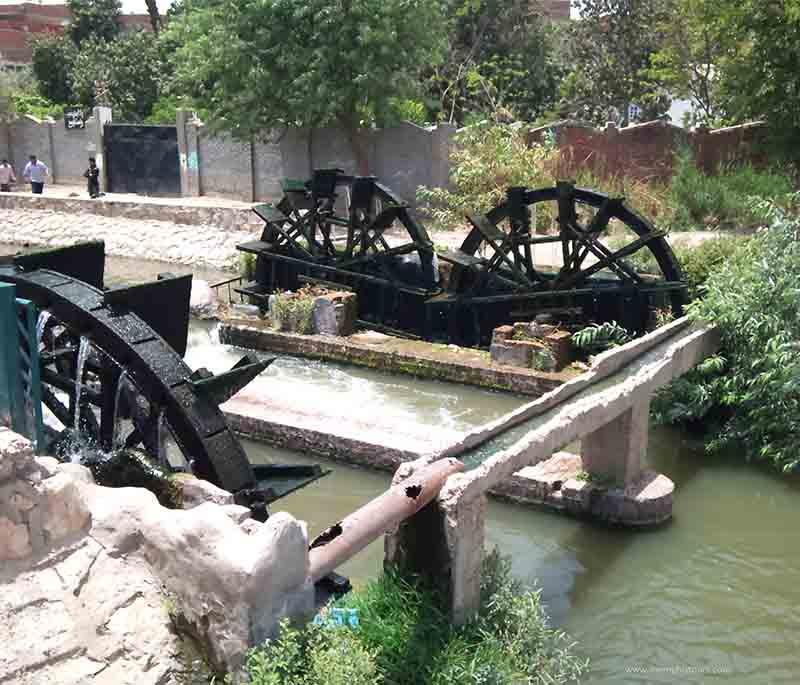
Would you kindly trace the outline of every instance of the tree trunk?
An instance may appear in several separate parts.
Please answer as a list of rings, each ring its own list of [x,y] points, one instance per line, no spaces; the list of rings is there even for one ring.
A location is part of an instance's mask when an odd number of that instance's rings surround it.
[[[145,0],[145,2],[153,31],[157,35],[161,27],[161,19],[156,0]]]
[[[358,174],[364,176],[369,175],[369,156],[363,134],[357,125],[351,122],[344,122],[345,129],[356,164]]]

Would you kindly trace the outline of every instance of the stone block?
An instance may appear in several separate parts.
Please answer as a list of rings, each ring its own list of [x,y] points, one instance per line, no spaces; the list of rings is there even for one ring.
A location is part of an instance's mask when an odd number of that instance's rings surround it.
[[[353,333],[357,316],[357,297],[355,293],[345,292],[337,292],[316,297],[313,304],[312,316],[314,332],[322,335],[341,336],[347,336]]]
[[[183,509],[191,509],[207,502],[222,505],[234,505],[234,498],[233,494],[220,488],[209,482],[198,478],[190,474],[178,474],[174,477],[181,488]]]
[[[15,560],[24,558],[31,554],[32,551],[29,532],[27,526],[23,523],[15,523],[5,517],[0,517],[0,560]]]
[[[571,340],[572,334],[566,331],[555,330],[542,337],[543,342],[548,346],[555,360],[555,370],[559,371],[572,362],[572,353]]]
[[[42,528],[47,539],[52,542],[59,540],[69,535],[88,528],[91,524],[91,514],[77,484],[68,474],[60,473],[55,476],[44,480],[40,486],[42,497]]]
[[[504,365],[530,368],[532,356],[532,346],[525,344],[519,344],[524,341],[508,340],[502,343],[492,343],[490,349],[490,355],[492,362]]]

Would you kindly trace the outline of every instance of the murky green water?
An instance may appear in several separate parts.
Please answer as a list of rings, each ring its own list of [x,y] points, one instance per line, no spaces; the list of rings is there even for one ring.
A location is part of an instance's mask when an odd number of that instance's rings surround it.
[[[800,483],[730,460],[710,459],[676,430],[653,429],[649,454],[651,464],[677,482],[673,522],[649,533],[614,529],[527,508],[491,501],[487,531],[489,543],[512,555],[515,575],[540,586],[552,620],[579,641],[579,652],[590,657],[592,665],[586,683],[800,683],[800,537],[797,530]],[[307,521],[312,536],[382,491],[389,483],[389,476],[333,464],[333,475],[279,502],[280,507]],[[377,542],[341,569],[358,584],[379,572],[383,547]],[[246,448],[252,460],[317,461],[247,442]]]
[[[635,683],[728,683],[763,684],[800,682],[800,535],[799,530],[800,479],[787,479],[739,462],[739,455],[732,454],[726,459],[709,459],[677,430],[653,429],[648,456],[652,466],[672,478],[677,485],[673,522],[654,531],[642,532],[613,529],[536,510],[491,501],[488,524],[488,541],[513,557],[514,574],[530,583],[539,585],[552,620],[579,641],[578,652],[591,658],[591,669],[584,682],[605,685]],[[355,373],[351,380],[339,375],[329,382],[344,384],[354,401],[360,396],[359,385],[404,412],[429,417],[436,407],[469,406],[469,412],[455,418],[465,427],[516,402],[514,398],[443,384],[417,387],[414,380]],[[383,491],[389,485],[390,475],[329,463],[334,471],[329,477],[281,501],[278,506],[307,521],[312,536]],[[383,553],[380,541],[339,569],[359,584],[378,573]],[[252,461],[315,462],[321,461],[246,441],[245,446]],[[284,370],[288,380],[296,373],[307,392],[327,375],[324,369],[292,361]],[[125,280],[128,274],[157,273],[164,266],[114,260],[111,278]],[[439,419],[424,421],[435,431]]]

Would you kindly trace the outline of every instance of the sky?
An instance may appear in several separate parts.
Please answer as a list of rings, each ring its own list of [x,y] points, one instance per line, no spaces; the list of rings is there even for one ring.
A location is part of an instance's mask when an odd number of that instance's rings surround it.
[[[123,13],[129,13],[146,14],[146,5],[144,0],[122,0]],[[172,3],[172,0],[157,0],[160,12],[165,13],[168,8]],[[27,0],[36,4],[64,4],[65,0]],[[17,4],[26,0],[0,0],[0,5]]]

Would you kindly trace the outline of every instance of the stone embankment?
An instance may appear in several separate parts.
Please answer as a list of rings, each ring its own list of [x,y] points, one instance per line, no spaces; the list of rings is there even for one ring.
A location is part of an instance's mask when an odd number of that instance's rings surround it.
[[[245,227],[225,226],[217,223],[189,224],[177,222],[162,205],[147,205],[157,209],[151,216],[160,218],[132,218],[40,209],[2,209],[2,229],[0,241],[22,245],[55,247],[88,240],[105,240],[107,255],[219,268],[231,268],[237,266],[238,254],[235,248],[237,244],[253,239],[254,229]]]
[[[249,647],[274,633],[281,616],[309,614],[313,609],[314,589],[308,578],[308,539],[305,524],[286,514],[275,514],[264,524],[250,519],[247,509],[231,504],[229,494],[193,478],[183,487],[186,511],[161,508],[151,492],[133,488],[111,489],[95,485],[87,468],[33,455],[29,442],[4,428],[0,428],[0,620],[4,629],[0,649],[0,684],[26,685],[45,683],[71,684],[156,685],[186,682],[187,658],[176,628],[200,646],[213,669],[237,672]]]

